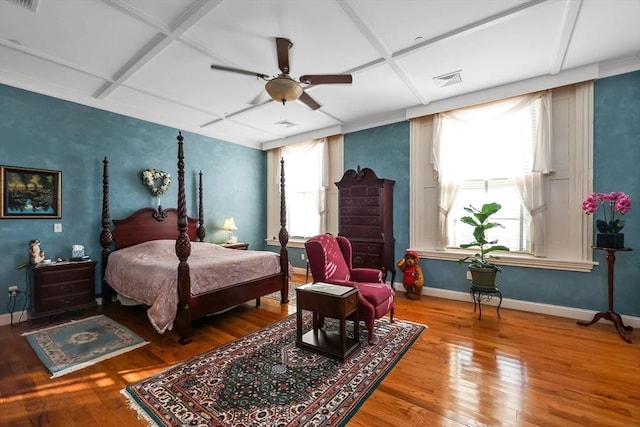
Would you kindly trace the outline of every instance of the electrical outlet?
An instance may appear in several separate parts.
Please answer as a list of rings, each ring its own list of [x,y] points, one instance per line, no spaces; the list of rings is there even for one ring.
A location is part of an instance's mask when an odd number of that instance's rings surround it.
[[[303,252],[301,255],[301,260],[305,261],[303,260],[305,260],[305,255]]]
[[[13,285],[8,287],[8,291],[9,297],[13,297],[17,295],[19,292],[19,290],[17,286]]]
[[[55,233],[59,233],[62,232],[62,224],[60,223],[55,223],[54,226],[54,231]]]
[[[468,280],[472,280],[472,276],[470,271],[467,271],[466,274],[466,279]]]

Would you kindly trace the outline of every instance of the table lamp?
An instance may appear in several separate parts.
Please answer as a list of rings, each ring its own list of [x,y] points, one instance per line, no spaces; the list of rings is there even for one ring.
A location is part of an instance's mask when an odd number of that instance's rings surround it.
[[[236,237],[232,236],[232,232],[233,230],[237,230],[237,226],[235,225],[234,218],[232,217],[226,217],[223,226],[223,230],[225,230],[229,232],[229,236],[227,244],[228,243],[236,243],[237,240]]]

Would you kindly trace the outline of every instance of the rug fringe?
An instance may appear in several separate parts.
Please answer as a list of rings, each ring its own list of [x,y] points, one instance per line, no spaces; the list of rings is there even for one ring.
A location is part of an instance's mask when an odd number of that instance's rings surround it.
[[[95,364],[108,359],[128,352],[141,347],[149,343],[148,340],[129,347],[121,349],[117,351],[105,354],[95,359],[61,370],[53,374],[50,378],[54,378],[59,377]]]
[[[127,388],[123,388],[120,392],[127,400],[127,405],[130,409],[134,410],[137,414],[138,419],[142,420],[146,422],[148,427],[157,427],[158,425],[139,404],[135,400],[131,394],[127,390]]]
[[[104,317],[104,315],[97,315],[89,317],[80,319],[73,319],[68,322],[63,323],[35,330],[22,333],[21,336],[25,336],[37,333],[67,325],[80,322],[89,320],[97,318]]]

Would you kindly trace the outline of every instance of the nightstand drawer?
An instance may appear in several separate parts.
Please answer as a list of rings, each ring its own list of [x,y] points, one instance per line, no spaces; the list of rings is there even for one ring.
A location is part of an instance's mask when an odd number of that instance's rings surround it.
[[[40,295],[43,299],[64,295],[79,293],[88,293],[89,287],[93,285],[85,278],[81,277],[74,281],[54,282],[47,284],[42,284],[39,289]]]
[[[79,267],[65,268],[61,266],[57,266],[53,268],[41,267],[42,271],[38,271],[41,286],[53,283],[70,282],[80,280],[87,280],[88,276],[92,274],[94,267],[93,263],[88,265]]]
[[[91,296],[89,290],[81,293],[61,295],[53,296],[49,298],[41,298],[39,306],[37,308],[44,311],[58,310],[63,311],[67,309],[72,309],[80,305],[89,304],[92,302]]]

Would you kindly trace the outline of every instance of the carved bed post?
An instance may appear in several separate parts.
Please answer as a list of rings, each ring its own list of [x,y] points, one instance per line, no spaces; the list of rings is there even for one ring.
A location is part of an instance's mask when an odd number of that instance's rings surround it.
[[[198,217],[198,224],[197,235],[199,242],[203,242],[206,236],[206,232],[204,224],[203,203],[203,191],[202,170],[199,173],[199,194]]]
[[[184,164],[183,137],[180,131],[177,138],[178,142],[178,215],[177,223],[179,234],[175,244],[175,248],[176,254],[179,260],[178,271],[178,305],[176,317],[176,322],[181,344],[186,344],[190,342],[192,337],[191,324],[191,316],[189,303],[190,295],[190,268],[188,263],[188,259],[191,253],[191,247],[189,238],[187,232],[187,222],[184,174]]]
[[[102,247],[101,259],[102,263],[101,267],[102,287],[102,301],[103,305],[107,305],[111,303],[113,293],[113,289],[108,285],[104,279],[107,263],[113,241],[113,237],[110,228],[109,197],[109,184],[108,161],[106,156],[103,161],[103,189],[102,212],[102,218],[101,222],[102,226],[102,230],[100,236],[100,243]]]
[[[279,234],[279,241],[281,246],[280,251],[280,264],[283,275],[283,282],[281,292],[281,303],[284,304],[288,303],[288,291],[289,287],[288,268],[289,264],[288,259],[288,253],[287,246],[289,238],[288,232],[286,228],[286,202],[285,183],[284,158],[281,158],[280,185],[281,189],[280,194],[280,224],[281,226]]]

